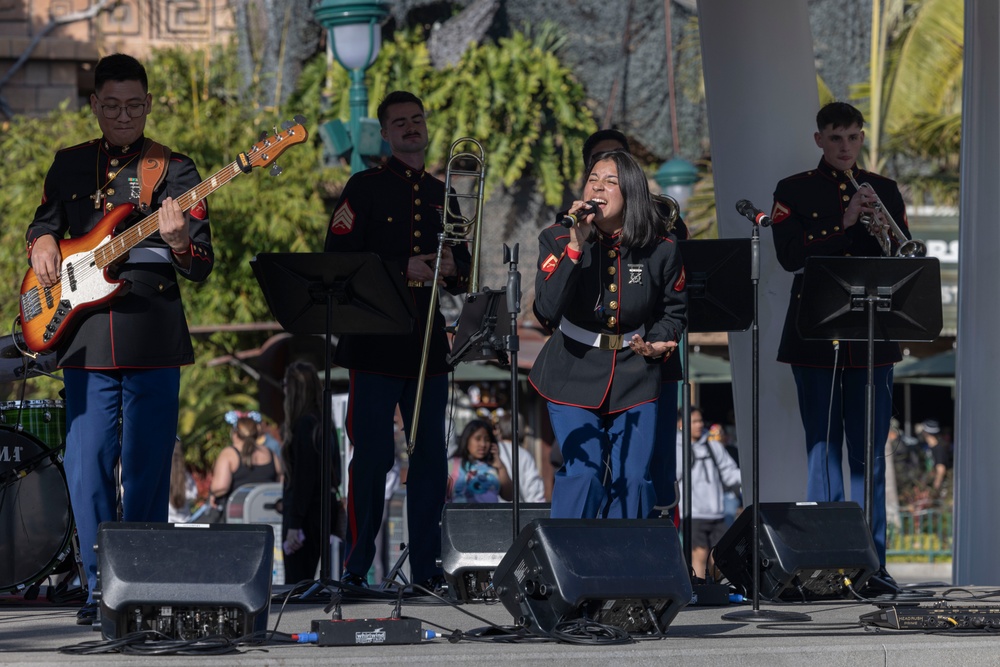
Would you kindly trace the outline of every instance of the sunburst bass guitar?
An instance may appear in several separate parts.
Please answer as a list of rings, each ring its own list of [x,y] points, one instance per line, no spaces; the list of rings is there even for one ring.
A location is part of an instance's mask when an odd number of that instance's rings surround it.
[[[42,287],[32,268],[28,270],[22,282],[20,292],[20,320],[25,344],[35,353],[52,352],[80,314],[104,304],[121,292],[126,281],[111,279],[108,271],[118,263],[127,259],[130,250],[158,230],[159,214],[155,212],[117,235],[112,234],[116,227],[133,213],[135,205],[123,204],[104,216],[90,232],[79,238],[60,240],[59,245],[62,259],[60,281],[49,287]],[[303,125],[304,118],[296,115],[294,124],[290,121],[283,123],[283,131],[262,139],[246,152],[238,155],[236,160],[176,199],[183,212],[188,211],[201,200],[241,174],[272,163],[287,148],[305,141],[308,135]],[[272,171],[275,175],[280,172],[276,164]]]

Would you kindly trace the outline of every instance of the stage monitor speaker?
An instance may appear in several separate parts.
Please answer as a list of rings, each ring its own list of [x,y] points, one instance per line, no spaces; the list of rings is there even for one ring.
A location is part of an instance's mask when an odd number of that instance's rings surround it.
[[[518,625],[537,635],[549,636],[565,622],[586,619],[617,627],[632,634],[661,634],[692,597],[692,586],[673,523],[666,520],[541,519],[532,522],[520,534],[495,571],[494,582],[500,600]]]
[[[449,503],[444,506],[441,524],[442,545],[440,562],[452,598],[463,602],[496,600],[492,582],[493,573],[513,542],[513,506],[505,503]],[[551,506],[547,503],[526,503],[520,505],[519,520],[521,528],[536,519],[548,519]]]
[[[271,589],[274,535],[270,525],[132,523],[101,523],[97,537],[98,589],[93,596],[100,606],[98,624],[105,639],[116,639],[133,632],[153,630],[173,639],[193,639],[217,634],[233,639],[266,631]]]
[[[852,502],[830,502],[826,503],[761,503],[759,508],[760,574],[759,579],[760,597],[772,600],[806,601],[840,598],[850,594],[844,585],[845,577],[850,579],[855,590],[859,590],[880,567],[877,551],[860,506]],[[731,583],[741,589],[748,596],[752,595],[752,505],[743,511],[713,550],[715,564]]]

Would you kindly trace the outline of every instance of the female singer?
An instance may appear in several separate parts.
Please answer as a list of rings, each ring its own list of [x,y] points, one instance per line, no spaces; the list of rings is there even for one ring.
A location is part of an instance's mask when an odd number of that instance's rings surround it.
[[[563,225],[554,225],[542,231],[535,288],[535,313],[556,330],[543,348],[528,378],[547,402],[553,430],[562,450],[565,465],[556,473],[551,514],[555,518],[644,518],[653,515],[655,495],[647,474],[655,440],[661,364],[673,353],[686,323],[686,298],[682,266],[676,244],[658,231],[665,228],[650,197],[644,172],[627,152],[616,150],[593,155],[582,199],[574,202]]]

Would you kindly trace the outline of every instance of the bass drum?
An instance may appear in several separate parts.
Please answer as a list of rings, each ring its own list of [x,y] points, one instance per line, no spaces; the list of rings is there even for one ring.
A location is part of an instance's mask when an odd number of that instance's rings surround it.
[[[65,422],[65,405],[63,400],[28,400],[26,401],[12,401],[0,403],[0,425],[9,427],[32,434],[50,448],[62,448],[65,444],[66,429]]]
[[[45,578],[70,556],[73,527],[69,496],[59,450],[50,448],[33,435],[0,426],[0,593],[18,593]]]

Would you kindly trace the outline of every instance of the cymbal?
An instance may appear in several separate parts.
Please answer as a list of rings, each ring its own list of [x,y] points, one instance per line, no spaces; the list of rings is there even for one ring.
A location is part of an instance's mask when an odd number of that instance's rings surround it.
[[[27,349],[22,336],[16,335],[0,337],[0,382],[17,381],[29,377],[50,373],[57,369],[56,359],[57,355],[52,353],[37,356],[33,358],[21,352]]]

